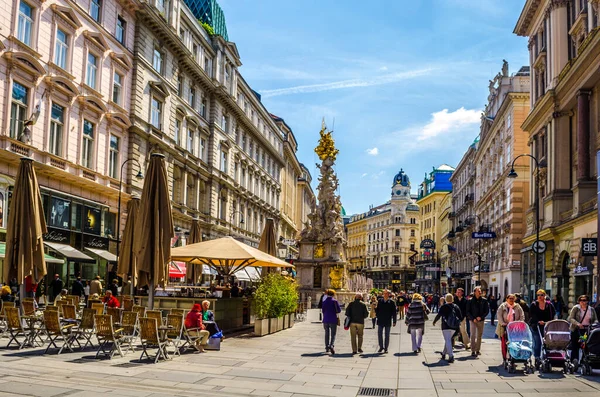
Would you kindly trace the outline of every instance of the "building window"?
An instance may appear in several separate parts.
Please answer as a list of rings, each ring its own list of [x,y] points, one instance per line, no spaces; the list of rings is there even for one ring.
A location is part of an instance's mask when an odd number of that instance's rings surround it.
[[[157,98],[153,97],[152,96],[151,109],[151,125],[158,129],[161,129],[162,109],[162,102],[160,102]]]
[[[163,55],[159,47],[155,45],[153,53],[153,59],[152,64],[154,69],[161,74],[163,73],[162,66],[163,68]]]
[[[116,72],[114,73],[113,88],[113,94],[112,101],[117,104],[121,104],[122,87],[123,81],[123,76]]]
[[[192,129],[188,129],[187,140],[187,150],[192,154],[194,154],[193,148],[193,144],[194,132]]]
[[[188,98],[189,103],[192,108],[195,108],[196,91],[195,88],[191,87],[190,87],[189,96],[189,100]]]
[[[207,100],[204,96],[202,99],[200,111],[200,115],[204,118],[206,118]]]
[[[120,142],[120,138],[116,136],[111,134],[110,137],[110,143],[109,166],[109,176],[118,180],[119,176],[118,174],[119,170],[119,156]]]
[[[101,11],[102,1],[100,0],[91,0],[90,5],[90,12],[89,10],[90,15],[95,21],[100,22]]]
[[[176,119],[175,121],[174,130],[174,138],[176,145],[180,145],[180,138],[182,121],[180,119]]]
[[[183,95],[184,79],[182,75],[179,75],[178,78],[178,95],[181,96]]]
[[[399,237],[400,235],[400,229],[396,229],[395,232],[395,236]]]
[[[227,117],[224,113],[222,116],[221,123],[221,127],[223,131],[228,132],[227,119]]]
[[[94,139],[94,124],[89,121],[84,119],[83,130],[83,136],[82,159],[82,165],[87,168],[92,168],[93,153]]]
[[[21,1],[19,5],[18,29],[17,34],[17,38],[22,42],[30,46],[32,45],[33,14],[33,9],[30,5],[23,1]]]
[[[411,235],[411,237],[415,237],[415,230],[413,229],[411,229],[410,237]]]
[[[224,150],[221,150],[221,154],[220,169],[222,172],[227,173],[228,171],[228,167],[227,163],[228,159],[228,152]]]
[[[125,45],[126,33],[126,24],[127,24],[125,20],[120,14],[117,18],[116,31],[116,38],[121,44]]]
[[[93,89],[96,89],[97,73],[98,63],[98,59],[93,53],[88,53],[87,71],[86,76],[86,84]]]
[[[164,14],[166,9],[165,5],[166,1],[164,0],[156,0],[156,8],[157,8],[159,12]]]
[[[55,54],[55,64],[61,68],[66,70],[68,51],[68,36],[63,30],[57,29],[56,37]]]
[[[13,82],[11,113],[10,133],[10,137],[14,139],[19,139],[23,133],[24,123],[27,117],[28,103],[28,88],[16,82]]]
[[[200,138],[200,157],[201,159],[206,161],[206,142],[205,138]]]
[[[50,135],[49,140],[49,152],[54,155],[62,157],[63,132],[64,124],[64,112],[65,108],[55,103],[52,104],[51,113]]]

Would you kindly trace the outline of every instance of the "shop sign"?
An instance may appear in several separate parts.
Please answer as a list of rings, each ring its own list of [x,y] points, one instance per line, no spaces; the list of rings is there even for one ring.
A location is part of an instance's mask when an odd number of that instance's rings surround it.
[[[435,249],[435,243],[433,240],[429,239],[425,239],[421,241],[420,246],[421,249]]]
[[[494,232],[473,232],[472,234],[472,238],[475,239],[489,239],[496,238],[496,233]]]
[[[65,244],[70,244],[70,231],[52,228],[48,227],[47,229],[47,233],[43,235],[43,240],[49,242],[53,242]]]
[[[400,284],[400,280],[392,280],[392,284]]]
[[[292,239],[282,239],[281,242],[283,245],[290,246],[296,246],[297,243],[296,240]]]
[[[582,256],[597,256],[597,239],[595,238],[582,238],[581,241],[582,252]]]
[[[587,267],[590,265],[586,264],[578,263],[574,270],[574,275],[579,276],[589,275],[592,273],[590,268]]]
[[[426,267],[425,270],[429,272],[438,272],[442,269],[439,267]]]
[[[109,246],[109,242],[108,238],[93,236],[87,235],[83,235],[83,243],[85,248],[108,250]]]

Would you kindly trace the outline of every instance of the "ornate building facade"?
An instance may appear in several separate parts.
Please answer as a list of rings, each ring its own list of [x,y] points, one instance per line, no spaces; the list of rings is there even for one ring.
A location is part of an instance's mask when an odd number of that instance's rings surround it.
[[[63,264],[48,264],[48,274],[58,273],[68,286],[76,274],[90,280],[98,274],[105,278],[110,264],[115,262],[116,225],[121,164],[129,152],[130,105],[134,42],[136,26],[135,13],[139,5],[137,1],[59,0],[4,1],[0,18],[0,109],[1,118],[0,149],[0,241],[4,241],[9,201],[20,156],[32,157],[42,193],[48,232],[44,237],[48,252],[62,260]]]
[[[420,238],[419,233],[419,209],[410,193],[411,184],[408,177],[402,169],[394,178],[392,188],[392,196],[391,200],[382,205],[372,208],[367,212],[361,214],[353,215],[348,225],[348,256],[353,269],[357,271],[361,270],[369,278],[373,280],[374,288],[389,288],[395,291],[412,288],[415,276],[414,263]]]
[[[597,238],[597,153],[600,148],[600,139],[597,126],[600,119],[600,93],[597,68],[600,51],[599,18],[600,2],[596,0],[588,1],[526,0],[514,31],[517,35],[529,38],[531,77],[531,110],[521,127],[529,134],[529,153],[543,165],[538,168],[534,161],[530,161],[529,208],[526,215],[525,247],[530,247],[536,239],[535,214],[535,196],[539,194],[540,239],[546,243],[547,249],[535,264],[535,255],[529,250],[522,252],[523,292],[530,296],[537,286],[547,289],[549,294],[561,294],[567,302],[574,302],[576,295],[597,293],[598,285],[597,281],[596,257],[582,255],[582,238]]]

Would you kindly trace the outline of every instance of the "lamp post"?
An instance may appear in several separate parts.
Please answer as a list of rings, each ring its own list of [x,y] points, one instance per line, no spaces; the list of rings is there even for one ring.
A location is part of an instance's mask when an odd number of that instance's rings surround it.
[[[244,224],[243,213],[237,209],[230,214],[229,231],[229,236],[232,236],[232,229],[233,217],[237,214],[239,213],[240,215],[240,219],[239,224]]]
[[[507,176],[509,178],[513,179],[519,176],[518,175],[515,170],[514,167],[516,160],[522,157],[529,157],[534,160],[535,164],[535,171],[537,170],[536,176],[535,197],[535,226],[536,240],[533,245],[537,248],[534,250],[535,256],[535,290],[537,290],[539,285],[541,282],[541,272],[539,272],[539,251],[538,247],[539,237],[539,186],[540,188],[539,179],[539,168],[546,168],[546,163],[543,159],[539,161],[535,156],[528,154],[521,154],[513,159],[511,165],[511,169]],[[540,279],[538,282],[538,277]]]
[[[121,210],[121,199],[122,191],[123,169],[125,164],[131,161],[135,162],[139,166],[138,172],[136,176],[137,179],[143,179],[142,168],[138,160],[134,158],[129,158],[122,163],[120,171],[119,190],[118,205],[117,228],[117,243],[116,252],[117,258],[119,257],[120,239],[120,232]]]
[[[479,238],[478,241],[478,253],[476,253],[476,254],[478,258],[478,275],[477,286],[481,286],[481,272],[483,263],[482,259],[481,238]],[[482,220],[480,216],[476,214],[472,214],[465,219],[467,220],[473,217],[477,218],[478,223],[479,227],[479,231],[483,231],[483,225]]]

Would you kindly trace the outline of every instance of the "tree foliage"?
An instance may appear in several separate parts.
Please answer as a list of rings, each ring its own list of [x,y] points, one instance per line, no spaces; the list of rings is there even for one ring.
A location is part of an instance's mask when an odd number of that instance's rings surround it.
[[[255,312],[258,318],[273,318],[280,317],[286,314],[293,313],[296,309],[299,295],[296,282],[292,279],[285,277],[280,274],[272,273],[262,279],[254,295],[253,303]]]

